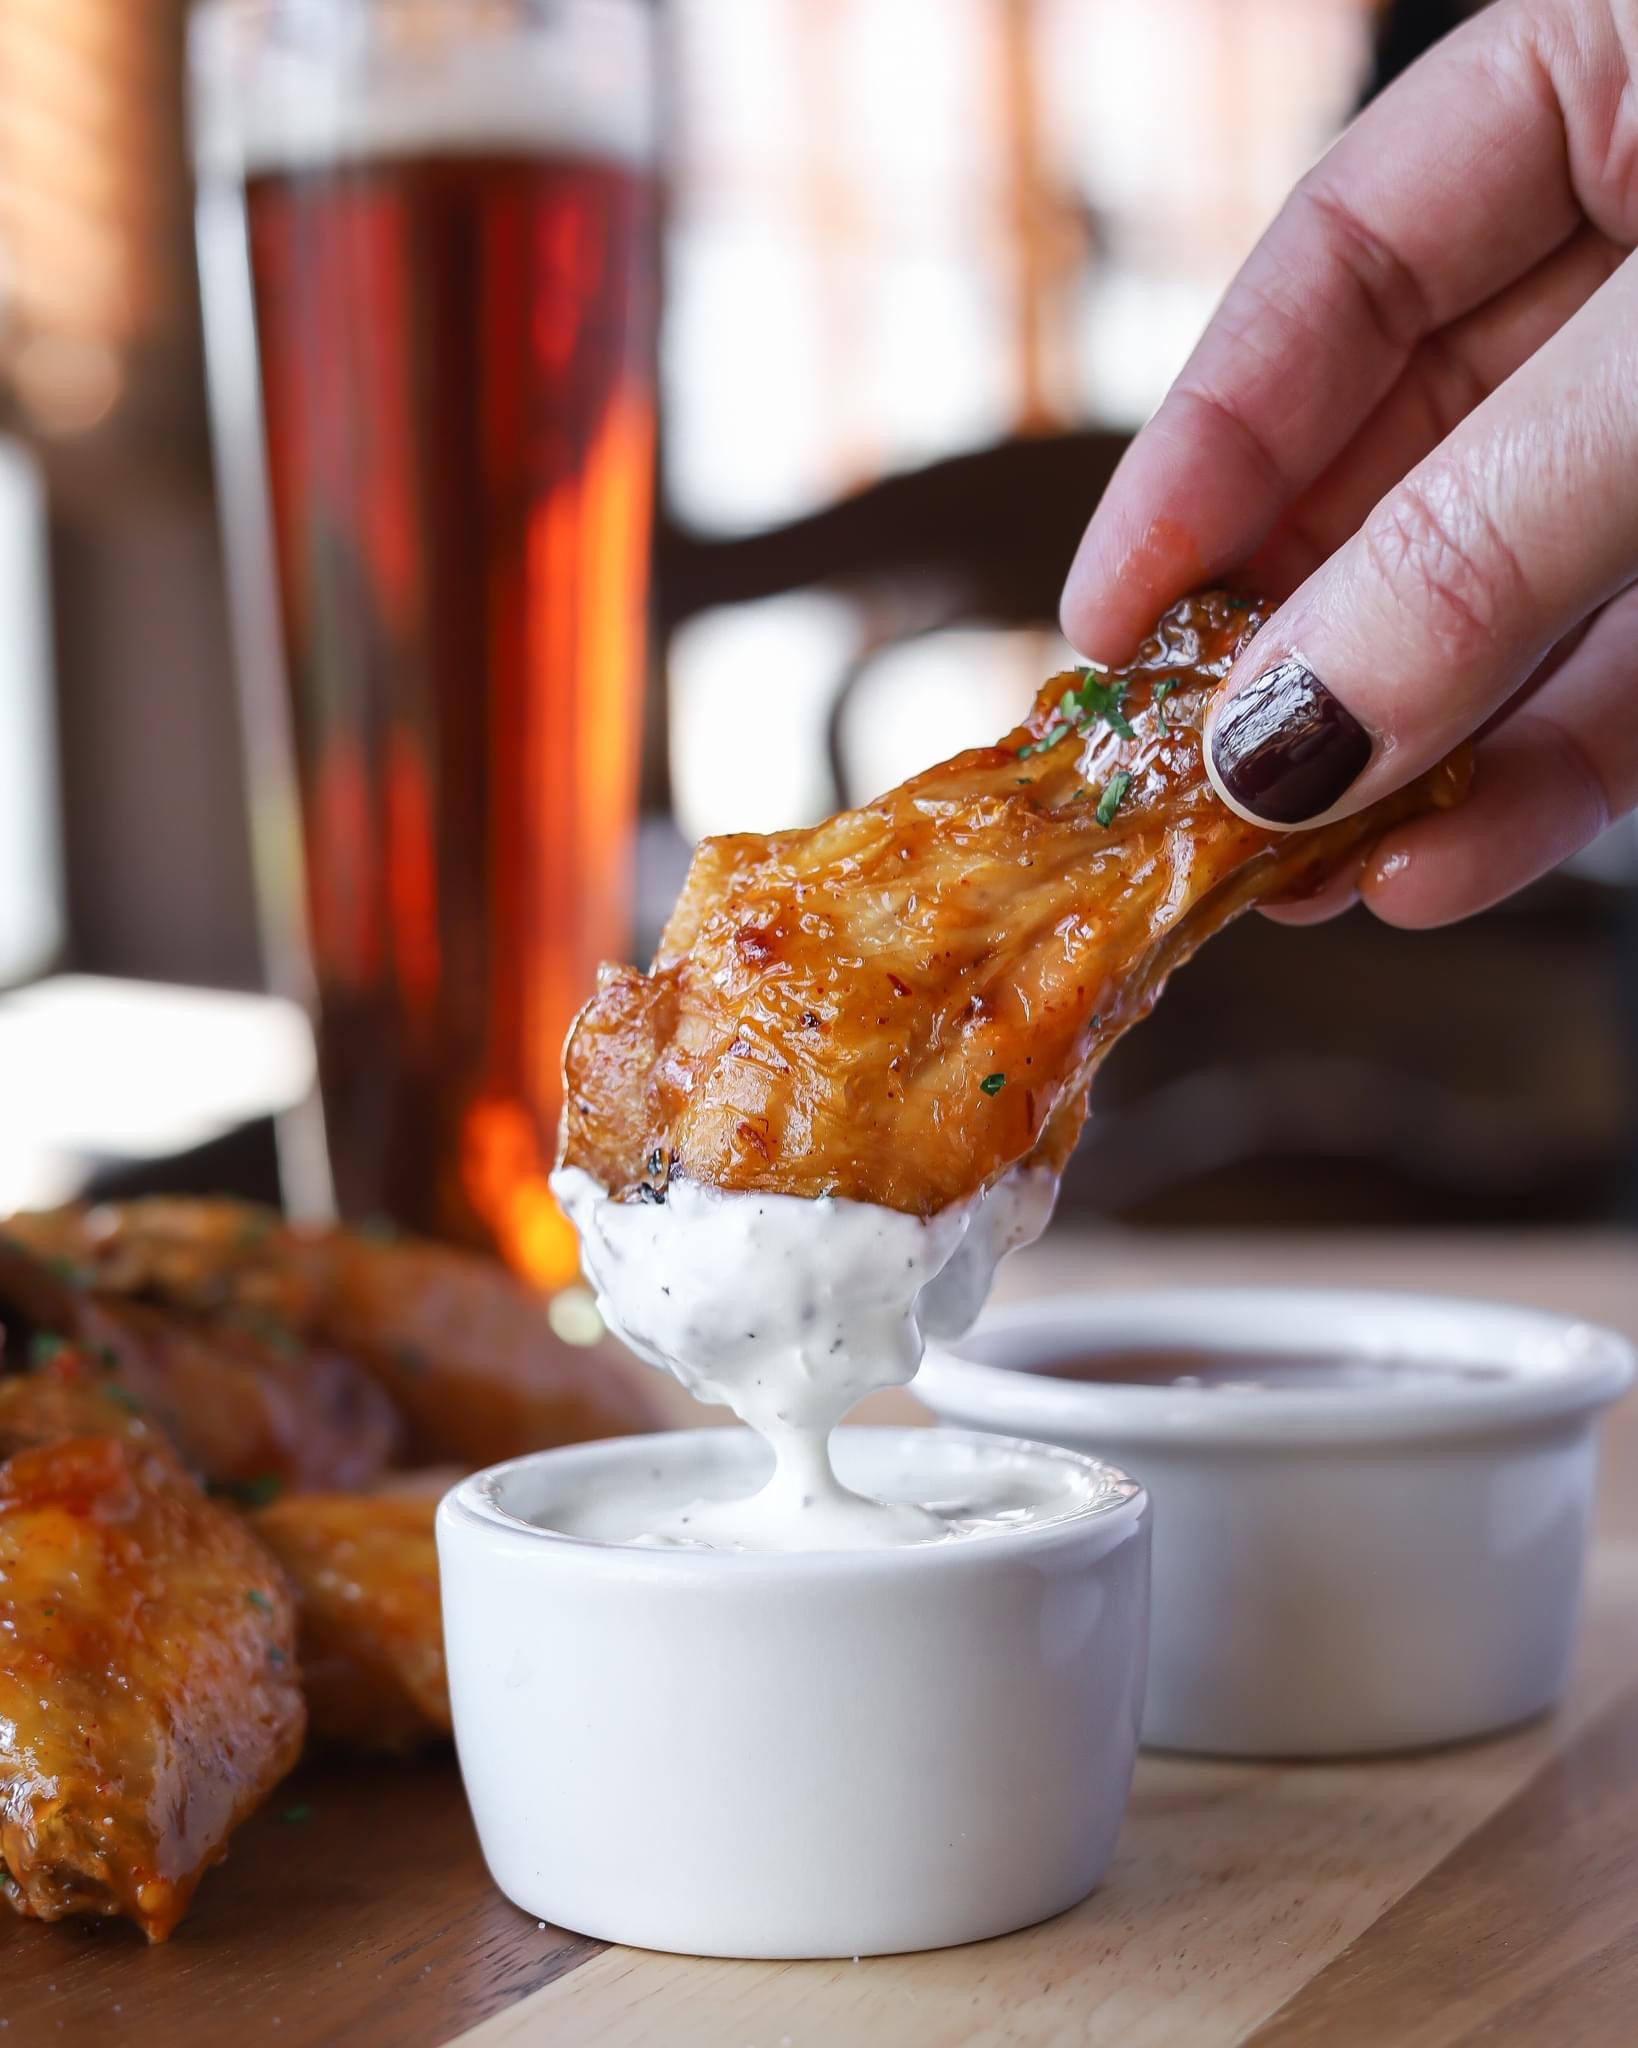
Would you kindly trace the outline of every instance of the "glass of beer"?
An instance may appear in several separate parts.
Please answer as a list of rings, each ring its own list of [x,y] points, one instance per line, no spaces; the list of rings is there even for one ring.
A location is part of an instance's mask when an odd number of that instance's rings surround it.
[[[627,949],[653,462],[651,11],[639,0],[206,0],[191,22],[190,59],[199,248],[214,440],[247,746],[254,851],[271,981],[311,1007],[318,1051],[319,1097],[280,1131],[281,1173],[294,1212],[385,1219],[455,1241],[489,1245],[543,1286],[574,1274],[574,1238],[546,1188],[560,1107],[562,1040],[600,962]]]

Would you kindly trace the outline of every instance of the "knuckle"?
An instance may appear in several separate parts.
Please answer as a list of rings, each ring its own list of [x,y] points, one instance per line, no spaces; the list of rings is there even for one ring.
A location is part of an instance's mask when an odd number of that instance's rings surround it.
[[[1431,298],[1416,271],[1341,193],[1330,188],[1323,164],[1298,187],[1300,196],[1319,223],[1322,236],[1361,311],[1374,326],[1382,342],[1397,351],[1406,351],[1439,324]]]
[[[1370,514],[1361,536],[1368,565],[1400,610],[1414,617],[1451,658],[1460,660],[1481,656],[1494,648],[1522,593],[1523,575],[1514,551],[1471,491],[1458,481],[1412,477],[1397,487]]]
[[[1221,446],[1230,464],[1249,471],[1264,490],[1279,500],[1291,496],[1296,481],[1288,476],[1275,450],[1235,400],[1199,383],[1183,379],[1172,393],[1172,403],[1183,413],[1183,430],[1203,431],[1209,445]]]

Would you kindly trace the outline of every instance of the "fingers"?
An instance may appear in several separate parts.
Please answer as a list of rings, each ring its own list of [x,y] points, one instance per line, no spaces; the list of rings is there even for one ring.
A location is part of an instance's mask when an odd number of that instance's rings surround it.
[[[1579,646],[1540,690],[1481,743],[1473,791],[1465,805],[1398,829],[1372,851],[1360,883],[1365,902],[1384,921],[1410,929],[1441,925],[1484,908],[1541,876],[1592,841],[1610,820],[1638,806],[1638,591],[1630,591],[1606,608]]]
[[[1299,187],[1241,270],[1174,388],[1121,465],[1087,531],[1067,581],[1061,622],[1074,645],[1101,659],[1120,660],[1165,606],[1191,585],[1240,563],[1262,542],[1281,509],[1313,483],[1398,379],[1417,344],[1524,274],[1573,232],[1582,213],[1567,146],[1559,80],[1596,124],[1607,104],[1618,107],[1627,74],[1618,38],[1601,12],[1571,40],[1556,9],[1505,4],[1487,10],[1422,59],[1355,123]]]
[[[1638,258],[1629,258],[1559,333],[1374,508],[1357,534],[1308,579],[1246,650],[1214,708],[1206,743],[1207,767],[1219,794],[1243,816],[1284,827],[1350,814],[1422,771],[1514,694],[1556,640],[1628,582],[1638,566],[1638,494],[1630,483],[1638,462]]]
[[[1549,339],[1617,269],[1628,252],[1592,227],[1585,227],[1525,276],[1469,316],[1420,343],[1396,384],[1310,490],[1285,509],[1248,566],[1258,588],[1281,595],[1290,592],[1357,529],[1376,502]]]
[[[1307,894],[1274,899],[1259,906],[1261,913],[1274,922],[1295,926],[1309,925],[1328,921],[1352,907],[1360,899],[1361,870],[1364,863],[1362,859],[1352,863]]]

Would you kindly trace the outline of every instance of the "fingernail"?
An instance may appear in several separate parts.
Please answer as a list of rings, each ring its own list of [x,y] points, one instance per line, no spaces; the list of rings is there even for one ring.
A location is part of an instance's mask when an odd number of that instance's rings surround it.
[[[1230,795],[1249,812],[1274,824],[1294,825],[1322,815],[1338,802],[1369,761],[1372,750],[1371,736],[1300,660],[1288,656],[1236,693],[1215,724],[1211,741],[1213,765]]]

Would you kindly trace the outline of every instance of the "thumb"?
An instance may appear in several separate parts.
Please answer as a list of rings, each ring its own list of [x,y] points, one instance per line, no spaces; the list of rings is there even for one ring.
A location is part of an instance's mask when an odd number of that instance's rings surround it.
[[[1226,804],[1252,821],[1287,828],[1353,813],[1423,771],[1503,705],[1562,634],[1638,575],[1638,495],[1630,484],[1638,458],[1638,258],[1630,258],[1560,331],[1375,507],[1359,531],[1294,594],[1243,652],[1211,713],[1206,745],[1207,772]]]

